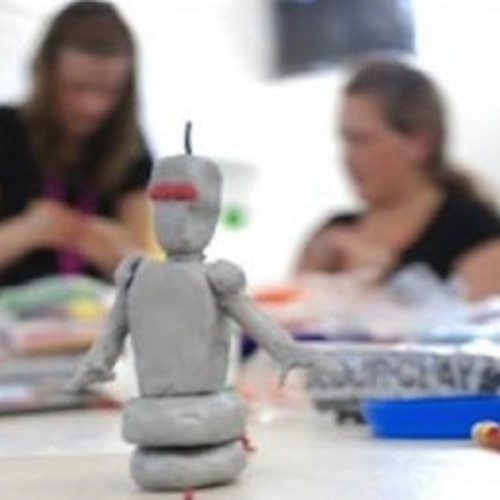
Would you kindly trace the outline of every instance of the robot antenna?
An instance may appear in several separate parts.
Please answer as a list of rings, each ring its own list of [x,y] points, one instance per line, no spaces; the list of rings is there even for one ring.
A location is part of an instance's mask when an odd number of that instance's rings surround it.
[[[184,144],[185,152],[188,156],[192,154],[192,143],[191,139],[192,127],[192,123],[191,121],[187,121],[185,126],[184,135]]]

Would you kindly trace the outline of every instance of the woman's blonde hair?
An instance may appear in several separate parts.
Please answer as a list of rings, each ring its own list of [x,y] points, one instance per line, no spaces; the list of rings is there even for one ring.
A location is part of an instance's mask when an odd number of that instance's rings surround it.
[[[66,6],[51,22],[34,58],[33,65],[33,75],[34,79],[32,92],[22,111],[28,125],[29,138],[35,157],[43,170],[49,170],[57,167],[60,162],[62,139],[61,132],[55,119],[52,107],[54,90],[54,75],[58,57],[63,49],[74,49],[88,54],[108,57],[123,56],[129,58],[131,67],[125,87],[119,102],[111,115],[88,140],[85,151],[89,156],[86,160],[91,172],[84,172],[91,177],[95,189],[102,192],[113,188],[125,174],[125,169],[141,152],[142,147],[138,124],[136,107],[137,103],[135,74],[136,58],[135,44],[130,30],[118,11],[111,3],[95,1],[77,1]]]

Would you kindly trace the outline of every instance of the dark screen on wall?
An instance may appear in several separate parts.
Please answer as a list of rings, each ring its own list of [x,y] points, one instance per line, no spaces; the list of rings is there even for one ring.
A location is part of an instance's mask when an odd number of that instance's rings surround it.
[[[388,52],[402,54],[410,54],[415,52],[415,29],[410,0],[270,0],[274,2],[273,7],[276,41],[275,73],[282,75],[327,68],[351,58],[375,52]]]

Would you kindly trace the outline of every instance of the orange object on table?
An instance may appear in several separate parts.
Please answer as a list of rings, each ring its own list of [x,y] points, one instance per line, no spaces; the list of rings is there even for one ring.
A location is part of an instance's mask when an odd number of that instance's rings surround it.
[[[472,431],[472,436],[475,441],[479,444],[485,447],[496,449],[500,450],[500,423],[492,421],[482,421],[474,425]]]

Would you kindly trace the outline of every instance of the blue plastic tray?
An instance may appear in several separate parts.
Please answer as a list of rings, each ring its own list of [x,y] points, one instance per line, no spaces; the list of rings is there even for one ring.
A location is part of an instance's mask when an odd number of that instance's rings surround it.
[[[487,420],[500,421],[500,397],[485,395],[466,396],[423,397],[404,399],[379,399],[367,400],[362,403],[362,411],[366,420],[371,426],[376,436],[390,438],[418,438],[422,439],[445,438],[454,439],[469,438],[473,425],[480,421]]]

